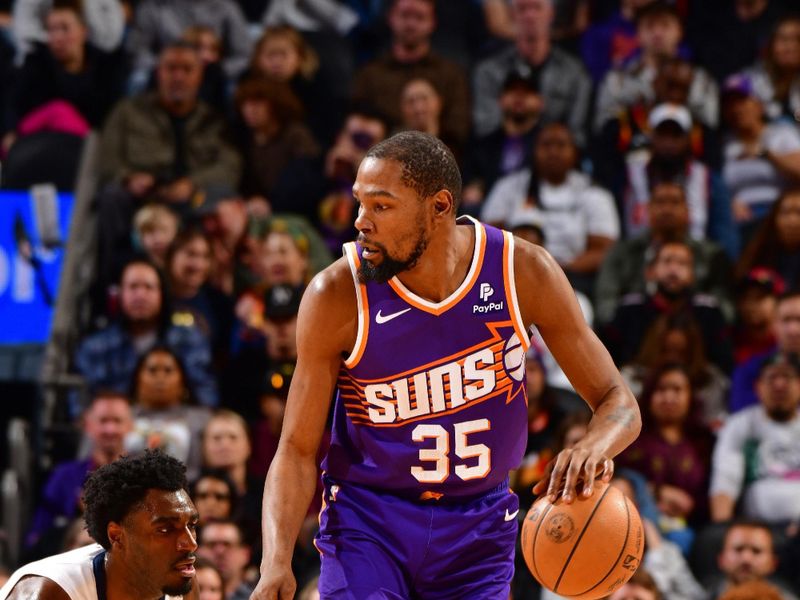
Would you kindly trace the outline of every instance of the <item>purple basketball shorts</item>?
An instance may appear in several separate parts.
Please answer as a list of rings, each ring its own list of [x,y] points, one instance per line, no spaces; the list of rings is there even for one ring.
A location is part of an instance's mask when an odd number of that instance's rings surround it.
[[[322,599],[373,600],[395,599],[507,600],[514,569],[515,542],[518,526],[516,516],[519,509],[518,497],[509,490],[507,482],[480,496],[462,501],[446,500],[414,501],[345,482],[339,483],[324,477],[325,503],[320,519],[320,530],[315,543],[321,554],[320,594]]]

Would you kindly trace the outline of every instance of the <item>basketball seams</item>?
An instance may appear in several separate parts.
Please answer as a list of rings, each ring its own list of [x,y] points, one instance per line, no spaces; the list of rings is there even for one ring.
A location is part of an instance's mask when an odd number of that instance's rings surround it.
[[[614,571],[617,567],[622,556],[627,548],[631,527],[631,517],[628,502],[625,502],[623,497],[623,503],[625,507],[627,522],[625,539],[620,548],[620,551],[617,558],[613,563],[607,574],[600,579],[595,585],[579,594],[576,594],[577,597],[590,592],[605,582],[607,579]]]
[[[531,569],[535,577],[541,582],[542,580],[536,566],[536,555],[535,551],[536,541],[538,538],[539,531],[545,520],[545,518],[554,505],[553,504],[549,504],[539,519],[535,532],[533,536],[531,551]]]
[[[599,500],[593,508],[580,533],[567,558],[564,564],[557,580],[553,588],[553,592],[558,592],[558,588],[569,564],[591,522],[598,509],[606,497],[612,486],[607,486]]]

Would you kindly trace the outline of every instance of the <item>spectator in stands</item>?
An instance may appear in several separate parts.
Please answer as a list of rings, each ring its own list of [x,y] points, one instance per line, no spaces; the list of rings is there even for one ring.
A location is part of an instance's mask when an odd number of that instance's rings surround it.
[[[708,360],[699,326],[695,320],[684,314],[666,315],[657,318],[646,332],[639,351],[632,361],[621,368],[621,373],[637,398],[641,398],[644,387],[654,369],[665,363],[676,363],[686,365],[703,424],[713,431],[717,430],[727,417],[727,400],[730,387],[730,380],[721,370]]]
[[[800,422],[800,366],[797,355],[778,351],[762,360],[755,386],[759,404],[746,408],[731,416],[721,430],[714,450],[710,494],[712,521],[724,522],[738,515],[764,520],[773,524],[786,524],[800,518]],[[738,502],[741,508],[736,510]]]
[[[312,274],[309,259],[310,246],[308,237],[301,231],[282,220],[274,220],[261,245],[261,253],[259,257],[259,272],[262,277],[265,288],[270,288],[279,285],[286,285],[297,288],[304,288]]]
[[[644,293],[632,293],[622,298],[611,323],[603,328],[604,340],[617,364],[625,364],[638,353],[645,333],[657,318],[662,315],[684,314],[695,321],[701,330],[704,344],[710,360],[723,370],[729,373],[733,367],[733,359],[729,327],[716,299],[710,295],[696,292],[692,248],[685,240],[665,241],[657,247],[647,268],[648,291]]]
[[[203,67],[194,48],[184,42],[176,42],[162,49],[159,61],[157,91],[124,100],[117,105],[106,122],[100,143],[99,168],[101,183],[108,184],[98,195],[98,241],[101,260],[100,277],[108,281],[113,277],[115,259],[129,251],[131,219],[136,206],[147,201],[159,201],[184,214],[199,198],[199,191],[212,184],[236,185],[239,179],[240,156],[226,138],[226,122],[197,97]]]
[[[484,60],[475,67],[473,74],[473,117],[474,133],[478,136],[487,135],[496,129],[502,121],[501,109],[497,102],[501,88],[509,73],[513,71],[530,74],[538,78],[544,103],[544,111],[542,117],[545,122],[558,121],[566,123],[579,146],[585,147],[585,127],[591,92],[591,82],[580,62],[561,49],[551,45],[550,30],[554,16],[554,0],[512,0],[512,12],[516,29],[514,45]]]
[[[326,145],[332,140],[344,111],[341,100],[328,93],[319,76],[320,63],[317,53],[297,30],[287,25],[279,25],[266,28],[255,45],[245,77],[250,78],[262,77],[272,81],[288,84],[303,106],[306,120],[316,139]]]
[[[662,600],[662,596],[652,576],[644,567],[638,568],[627,582],[616,590],[607,600]]]
[[[610,69],[620,69],[635,56],[639,46],[635,18],[637,11],[654,0],[620,0],[619,9],[603,22],[591,24],[584,35],[581,42],[581,57],[595,84],[599,84]]]
[[[154,204],[147,204],[136,211],[133,220],[134,249],[143,253],[160,269],[165,268],[167,252],[179,229],[180,221],[176,213],[164,205]]]
[[[125,437],[131,431],[133,422],[129,398],[122,393],[106,390],[98,390],[92,397],[90,405],[86,409],[81,421],[84,437],[89,447],[88,457],[63,462],[55,466],[44,485],[25,543],[27,547],[37,546],[39,555],[57,554],[61,545],[60,538],[70,521],[82,512],[80,498],[86,476],[100,466],[111,463],[123,454]]]
[[[673,5],[661,0],[643,6],[636,14],[637,36],[640,48],[639,56],[627,63],[624,67],[610,71],[605,77],[599,88],[593,129],[599,132],[607,121],[616,117],[628,107],[643,101],[651,102],[654,97],[653,80],[661,61],[679,56],[683,27],[680,17]],[[718,125],[718,87],[707,72],[698,67],[693,70],[693,81],[689,92],[688,107],[692,118],[714,128]]]
[[[134,427],[126,440],[126,450],[137,453],[146,449],[160,448],[186,465],[188,477],[195,478],[202,464],[201,441],[202,431],[209,419],[209,407],[198,406],[184,367],[177,355],[167,347],[156,345],[142,356],[132,377],[131,394],[133,399]]]
[[[16,42],[18,61],[21,62],[25,55],[33,49],[34,44],[47,41],[48,34],[46,24],[41,18],[53,7],[65,7],[72,4],[82,9],[82,20],[86,25],[89,40],[94,47],[106,52],[112,52],[118,49],[123,41],[125,26],[125,17],[122,3],[118,0],[83,0],[79,3],[74,0],[17,0],[12,3],[13,7],[11,22],[11,37]]]
[[[612,318],[620,299],[627,293],[646,292],[645,266],[657,247],[667,241],[676,239],[687,240],[693,251],[696,291],[709,294],[717,298],[728,320],[732,319],[733,313],[729,298],[730,261],[720,247],[709,241],[691,239],[688,235],[689,213],[684,188],[676,182],[667,182],[654,183],[650,191],[650,198],[646,205],[648,229],[640,235],[618,241],[609,251],[600,268],[595,288],[595,303],[596,317],[599,325],[609,322]]]
[[[703,239],[707,236],[725,246],[730,252],[734,249],[729,200],[721,178],[705,164],[693,158],[691,143],[692,119],[687,107],[671,104],[661,104],[651,111],[648,119],[651,130],[651,148],[632,151],[626,158],[627,181],[624,196],[624,215],[625,229],[628,235],[638,235],[646,226],[647,210],[646,206],[650,196],[650,190],[655,183],[665,181],[677,181],[684,187],[689,211],[689,232],[694,239]]]
[[[222,68],[223,48],[222,40],[213,28],[207,25],[192,25],[183,32],[180,39],[194,47],[203,65],[203,71],[202,80],[198,95],[201,99],[221,113],[226,113],[228,109],[228,91],[229,83]]]
[[[702,525],[707,518],[708,502],[708,482],[710,470],[710,454],[713,444],[711,433],[702,423],[687,368],[680,363],[666,363],[654,369],[640,399],[644,424],[642,434],[616,461],[618,466],[634,469],[645,477],[653,490],[659,511],[666,517],[661,529],[684,529],[687,525],[695,526]]]
[[[198,558],[194,564],[196,573],[195,578],[198,589],[198,600],[226,600],[223,579],[219,570],[209,561],[203,558]]]
[[[530,167],[500,178],[489,192],[481,212],[481,219],[489,223],[510,226],[521,213],[528,211],[540,211],[543,219],[544,245],[562,266],[576,288],[590,294],[594,277],[608,250],[619,236],[619,222],[611,194],[592,184],[590,178],[577,170],[578,150],[568,128],[564,124],[552,123],[543,127],[535,143],[533,162]]]
[[[726,80],[721,101],[724,119],[729,134],[724,147],[723,177],[732,199],[731,206],[734,218],[739,227],[742,240],[746,242],[785,188],[800,184],[800,135],[796,123],[781,121],[766,123],[764,117],[764,110],[760,100],[755,96],[751,81],[743,76],[735,76]]]
[[[232,299],[209,283],[213,266],[210,242],[203,229],[198,226],[189,226],[179,232],[168,249],[166,257],[165,271],[174,312],[188,313],[193,317],[194,322],[209,339],[218,364],[225,358],[230,347],[234,316]]]
[[[741,365],[755,355],[767,352],[776,345],[775,326],[778,297],[784,292],[785,286],[781,277],[771,269],[763,267],[755,267],[737,284],[736,297],[736,309],[737,319],[734,330],[733,339],[735,365]]]
[[[679,57],[660,59],[652,84],[654,95],[626,107],[618,114],[606,120],[595,139],[592,159],[596,178],[619,196],[624,186],[625,158],[629,153],[650,147],[652,130],[649,120],[651,111],[657,106],[664,103],[683,106],[688,105],[695,67],[688,61]],[[698,120],[692,120],[689,135],[691,156],[715,169],[720,169],[720,139],[716,128],[712,128]]]
[[[169,308],[160,274],[155,266],[143,259],[133,259],[123,268],[119,293],[119,315],[105,328],[83,339],[76,352],[75,366],[93,388],[106,387],[120,391],[128,389],[139,358],[156,344],[164,344],[176,354],[186,369],[189,383],[201,404],[212,406],[217,404],[216,384],[210,372],[211,356],[208,338],[194,325],[181,318],[176,319]]]
[[[247,568],[251,559],[252,549],[245,539],[245,533],[239,524],[230,520],[221,520],[207,523],[200,532],[198,543],[197,555],[212,563],[222,576],[226,600],[248,600],[255,586],[248,578]]]
[[[800,111],[800,17],[790,14],[780,19],[776,24],[767,46],[767,50],[764,59],[745,72],[752,82],[754,92],[763,105],[767,120],[772,121],[785,117],[791,122],[796,120]]]
[[[412,79],[424,78],[433,83],[442,99],[442,112],[441,133],[443,139],[457,146],[466,142],[470,125],[468,84],[465,75],[459,66],[440,56],[431,48],[431,37],[436,27],[435,4],[432,0],[391,0],[387,16],[391,35],[390,50],[385,54],[366,64],[356,73],[353,83],[353,100],[371,107],[386,117],[393,128],[402,123],[401,105],[399,101],[404,86]]]
[[[760,266],[771,268],[780,274],[789,289],[796,287],[800,282],[800,188],[794,188],[786,191],[778,198],[742,253],[737,263],[735,273],[737,279],[743,277],[753,268]]]
[[[762,364],[770,355],[776,351],[795,354],[800,354],[800,291],[790,288],[778,298],[774,326],[776,344],[765,353],[756,355],[739,365],[734,371],[732,377],[732,387],[730,399],[730,411],[735,412],[758,403],[756,384]]]
[[[403,86],[400,96],[400,108],[401,120],[397,130],[410,130],[421,131],[440,138],[450,147],[456,157],[460,159],[462,155],[462,146],[457,140],[449,139],[446,133],[442,131],[442,120],[443,100],[434,83],[427,79],[421,77],[410,80]]]
[[[502,117],[499,127],[486,135],[477,138],[467,145],[463,175],[464,185],[460,210],[477,217],[485,196],[499,178],[525,168],[531,161],[534,142],[538,133],[540,120],[544,107],[537,76],[512,70],[506,77],[499,95],[499,101]]]
[[[774,545],[775,541],[773,532],[767,522],[759,520],[743,520],[736,520],[727,527],[724,537],[722,547],[717,557],[717,562],[724,578],[708,581],[708,600],[713,600],[725,598],[732,600],[741,598],[734,591],[741,585],[766,584],[770,582],[778,585],[778,598],[785,600],[797,600],[795,595],[775,580],[774,576],[778,563]],[[768,594],[749,597],[760,600],[769,600]],[[749,596],[741,596],[742,600]]]
[[[158,0],[141,0],[135,8],[133,23],[126,42],[129,53],[133,56],[133,72],[131,84],[134,91],[142,90],[164,49],[176,42],[189,27],[196,25],[211,27],[221,40],[225,53],[222,60],[223,71],[232,82],[245,69],[251,49],[251,39],[246,21],[238,4],[232,0],[172,0],[165,2]]]
[[[272,200],[276,186],[280,184],[280,178],[293,161],[316,158],[321,151],[308,128],[301,121],[302,107],[287,84],[260,78],[244,79],[235,92],[235,104],[245,127],[245,133],[242,148],[245,159],[241,189],[250,204],[256,201],[264,203],[266,212],[291,212],[303,214],[310,212],[308,207],[297,205],[276,205]]]
[[[238,516],[238,494],[235,487],[226,470],[221,468],[203,468],[197,478],[190,485],[190,496],[196,507],[199,515],[198,526],[202,526],[215,520],[232,519]]]
[[[321,181],[314,182],[317,193],[319,229],[331,253],[338,255],[344,242],[352,240],[356,234],[354,226],[355,203],[352,196],[352,187],[358,167],[370,147],[385,138],[389,132],[388,124],[380,114],[361,106],[355,106],[350,111],[343,123],[334,143],[324,157],[323,176]]]
[[[27,57],[14,82],[11,106],[11,115],[7,124],[22,135],[44,130],[62,131],[84,136],[90,128],[99,129],[112,106],[123,94],[125,78],[125,59],[120,51],[110,53],[99,50],[88,41],[88,30],[79,4],[57,2],[44,16],[47,35],[47,43],[36,43]]]
[[[226,409],[220,409],[209,420],[202,435],[203,461],[204,467],[223,470],[227,473],[234,485],[241,516],[248,525],[256,525],[260,523],[263,478],[255,477],[250,474],[247,467],[252,450],[248,424],[239,413]]]

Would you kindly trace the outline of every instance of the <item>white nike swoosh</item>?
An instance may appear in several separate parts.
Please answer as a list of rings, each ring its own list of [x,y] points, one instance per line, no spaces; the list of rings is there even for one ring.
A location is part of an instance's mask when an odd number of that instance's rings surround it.
[[[515,519],[519,512],[519,508],[514,512],[510,514],[509,513],[507,509],[506,509],[504,517],[505,522],[506,521],[510,521],[514,519]]]
[[[382,324],[387,322],[411,310],[411,307],[410,307],[403,310],[393,313],[386,315],[382,315],[380,309],[375,317],[376,324]]]

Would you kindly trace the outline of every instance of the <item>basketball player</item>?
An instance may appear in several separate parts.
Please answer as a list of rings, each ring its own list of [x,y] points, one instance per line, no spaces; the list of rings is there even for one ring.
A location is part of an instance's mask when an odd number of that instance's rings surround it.
[[[361,164],[352,190],[358,203],[358,243],[345,244],[344,257],[313,279],[301,303],[298,326],[298,362],[288,400],[281,440],[265,486],[261,579],[251,600],[291,599],[296,586],[290,567],[294,544],[315,486],[315,454],[323,432],[332,391],[337,388],[330,450],[323,464],[325,491],[316,545],[321,554],[320,594],[322,598],[383,599],[434,598],[507,599],[512,575],[519,500],[508,488],[508,472],[519,465],[525,447],[527,427],[524,374],[529,325],[535,324],[577,390],[595,410],[586,438],[554,459],[546,480],[534,490],[572,501],[580,488],[589,496],[597,473],[607,481],[613,472],[612,458],[634,440],[641,426],[637,405],[605,350],[585,322],[564,273],[544,250],[468,218],[456,220],[462,182],[453,156],[437,138],[417,132],[403,132],[372,147]]]
[[[185,468],[179,461],[161,452],[154,451],[133,457],[124,457],[93,472],[87,480],[84,490],[85,517],[88,532],[98,543],[40,560],[21,567],[0,590],[0,600],[18,600],[35,598],[41,600],[143,600],[197,598],[197,590],[193,589],[196,542],[195,531],[198,514],[188,495]]]

